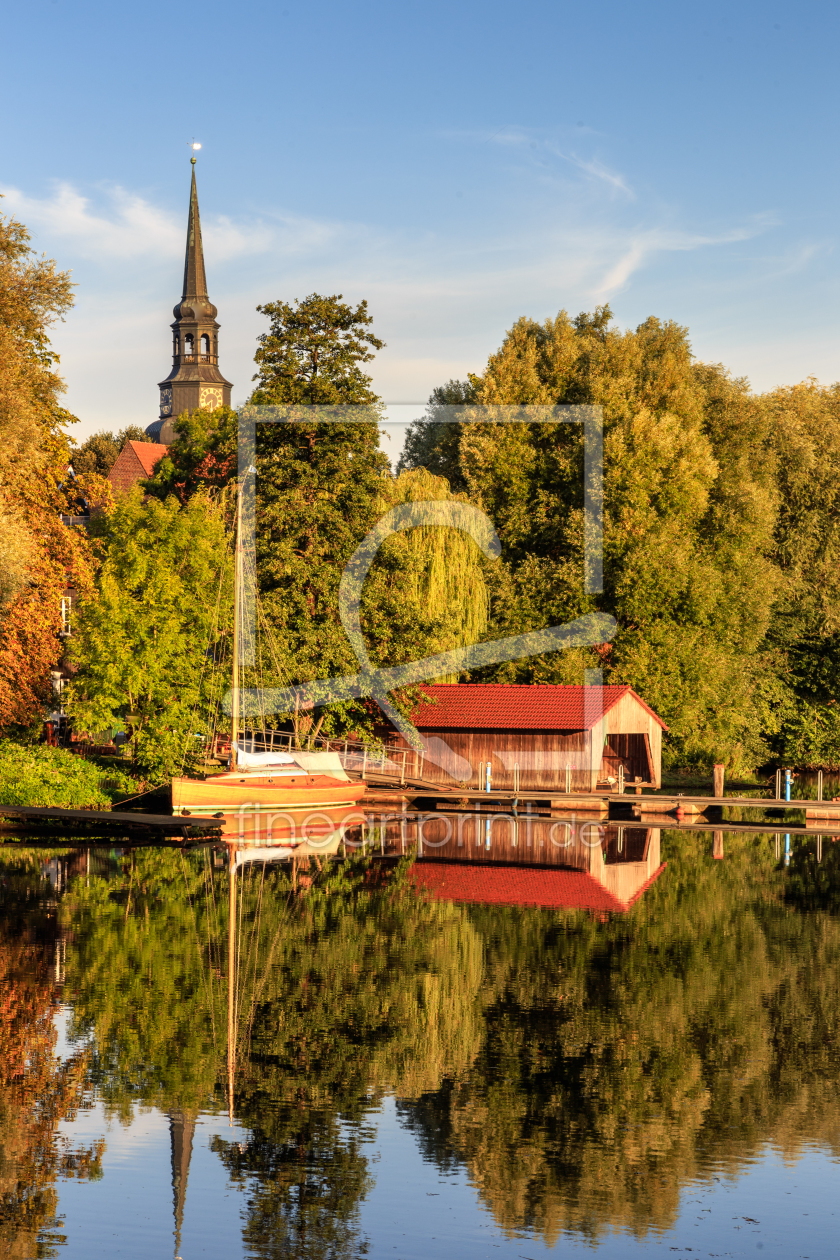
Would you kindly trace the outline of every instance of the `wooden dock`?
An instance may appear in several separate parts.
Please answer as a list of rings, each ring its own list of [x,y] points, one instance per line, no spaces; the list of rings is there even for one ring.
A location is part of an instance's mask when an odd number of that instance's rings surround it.
[[[210,839],[221,832],[220,821],[212,818],[180,817],[142,813],[138,811],[77,810],[52,807],[30,807],[1,804],[0,809],[0,820],[12,818],[23,822],[30,828],[71,831],[107,830],[120,832],[133,831],[150,832],[184,838],[202,837]]]
[[[781,798],[734,796],[717,797],[651,792],[635,793],[631,784],[623,794],[615,792],[564,793],[560,789],[516,792],[500,790],[487,791],[457,787],[443,788],[437,784],[409,780],[398,787],[391,782],[387,789],[372,780],[370,796],[365,801],[374,801],[379,794],[393,796],[399,793],[408,798],[426,797],[436,801],[438,809],[458,808],[460,802],[466,802],[468,808],[475,808],[476,804],[499,805],[518,810],[527,810],[528,805],[538,805],[565,812],[604,813],[641,807],[643,813],[675,813],[678,808],[686,814],[706,814],[732,808],[772,811],[806,811],[810,820],[818,816],[829,823],[834,820],[840,821],[840,801],[788,800]]]

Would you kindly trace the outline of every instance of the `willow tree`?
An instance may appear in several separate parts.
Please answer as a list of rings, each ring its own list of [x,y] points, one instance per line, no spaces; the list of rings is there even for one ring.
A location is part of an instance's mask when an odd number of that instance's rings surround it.
[[[486,634],[490,609],[487,581],[488,563],[475,540],[458,527],[438,523],[437,514],[429,513],[429,523],[424,519],[423,504],[466,503],[466,496],[453,494],[446,479],[421,468],[404,471],[385,486],[380,507],[381,513],[401,505],[414,504],[418,524],[390,536],[382,547],[365,596],[366,622],[372,626],[382,622],[383,616],[393,624],[399,619],[404,625],[406,635],[413,624],[416,635],[415,650],[425,656],[445,652],[480,641]],[[399,664],[411,658],[406,655],[407,643],[403,641],[397,654],[380,652],[378,664]],[[459,676],[453,673],[437,680],[455,682]]]

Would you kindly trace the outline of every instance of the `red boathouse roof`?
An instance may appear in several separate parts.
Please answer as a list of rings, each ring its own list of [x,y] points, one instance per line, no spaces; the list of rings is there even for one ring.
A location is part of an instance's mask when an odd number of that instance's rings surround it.
[[[594,726],[603,712],[610,710],[628,694],[666,731],[666,723],[627,685],[605,685],[601,689],[579,685],[524,684],[436,684],[424,686],[423,690],[430,698],[430,703],[420,702],[413,717],[414,724],[420,729],[449,730],[457,729],[476,730],[585,730]],[[603,711],[598,700],[599,690],[602,696]]]
[[[525,905],[550,908],[581,909],[602,913],[622,913],[627,911],[664,870],[664,862],[626,903],[621,901],[588,873],[575,870],[445,862],[423,859],[414,863],[411,876],[415,886],[442,900],[499,905]]]

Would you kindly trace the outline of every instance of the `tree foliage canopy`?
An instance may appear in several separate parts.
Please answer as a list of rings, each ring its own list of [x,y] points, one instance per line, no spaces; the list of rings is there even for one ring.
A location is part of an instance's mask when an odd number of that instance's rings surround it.
[[[92,475],[107,476],[127,441],[150,442],[144,429],[136,425],[128,425],[117,432],[109,431],[100,431],[87,438],[72,454],[72,464],[77,476],[88,477]]]
[[[39,721],[50,698],[50,670],[61,659],[60,607],[69,572],[77,586],[84,587],[89,579],[89,550],[83,536],[62,524],[61,514],[74,512],[75,488],[68,481],[69,442],[61,427],[74,419],[59,403],[64,385],[57,371],[58,357],[49,345],[49,325],[63,317],[73,303],[69,274],[57,270],[54,262],[34,256],[27,230],[17,220],[0,215],[0,431],[4,435],[0,448],[0,728],[26,730]]]
[[[97,522],[98,567],[95,588],[80,604],[72,649],[77,671],[67,695],[66,708],[78,728],[93,733],[125,728],[130,735],[135,766],[157,780],[193,766],[208,730],[208,715],[220,701],[219,687],[228,688],[212,670],[213,657],[222,654],[230,629],[232,563],[221,508],[205,495],[196,495],[183,507],[176,499],[144,501],[136,488]]]
[[[720,366],[696,362],[684,327],[650,318],[631,332],[614,327],[608,307],[591,315],[517,321],[482,373],[435,390],[426,415],[409,433],[403,462],[432,469],[488,512],[503,541],[503,560],[491,580],[493,637],[560,623],[596,607],[616,616],[619,631],[611,645],[506,665],[482,676],[517,681],[580,681],[584,667],[602,666],[607,681],[630,683],[667,721],[671,730],[665,753],[675,763],[727,762],[732,769],[752,767],[780,752],[806,764],[840,762],[840,722],[834,710],[840,642],[836,637],[840,605],[832,561],[839,518],[835,505],[840,446],[835,454],[840,394],[812,383],[760,397]],[[485,424],[469,404],[490,405],[591,403],[604,409],[604,595],[588,597],[583,592],[583,455],[581,425]],[[447,423],[444,406],[462,403],[461,424]]]
[[[371,379],[362,369],[385,344],[369,330],[373,320],[364,300],[355,307],[342,301],[342,294],[327,296],[314,294],[291,304],[279,301],[256,307],[271,320],[269,332],[259,335],[255,360],[259,370],[254,378],[258,384],[251,401],[258,404],[376,404],[378,399],[371,389]]]

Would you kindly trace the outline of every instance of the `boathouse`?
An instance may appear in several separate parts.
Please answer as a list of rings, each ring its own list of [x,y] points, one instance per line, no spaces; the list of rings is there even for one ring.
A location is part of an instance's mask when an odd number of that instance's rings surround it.
[[[662,737],[667,725],[628,685],[605,685],[437,684],[423,687],[425,697],[413,714],[414,724],[437,754],[424,759],[422,778],[431,782],[483,789],[487,787],[488,766],[491,786],[499,790],[592,791],[613,786],[622,778],[626,782],[660,788]]]

